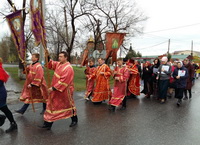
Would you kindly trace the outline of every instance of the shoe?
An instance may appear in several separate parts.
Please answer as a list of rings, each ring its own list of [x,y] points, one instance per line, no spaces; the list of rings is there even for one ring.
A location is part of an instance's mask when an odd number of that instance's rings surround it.
[[[177,102],[177,103],[178,108],[181,104],[182,100],[180,98]]]
[[[15,110],[15,112],[20,114],[23,115],[25,113],[19,110]]]
[[[5,122],[6,116],[4,115],[0,115],[0,126],[2,126]]]
[[[73,120],[69,127],[72,127],[77,125],[77,120],[76,122],[74,121]]]
[[[42,129],[51,130],[51,126],[43,125],[41,126],[37,126]]]
[[[171,99],[172,97],[171,93],[169,96],[168,94],[168,99]]]
[[[51,129],[53,122],[47,122],[45,120],[42,126],[38,126],[39,128],[44,129],[51,130]]]
[[[43,111],[39,114],[42,115],[43,115],[45,111],[46,110],[41,110]]]
[[[84,99],[87,101],[91,100],[87,97],[87,98]]]
[[[119,109],[121,110],[125,110],[126,108],[127,107],[123,106]]]
[[[161,102],[159,103],[164,104],[165,103],[165,99],[161,99]]]
[[[10,125],[10,127],[4,132],[8,133],[11,132],[15,130],[17,130],[17,126],[16,122],[12,122]]]
[[[115,111],[115,106],[111,105],[110,106],[108,109],[113,112]]]
[[[188,97],[184,97],[183,100],[188,100]]]

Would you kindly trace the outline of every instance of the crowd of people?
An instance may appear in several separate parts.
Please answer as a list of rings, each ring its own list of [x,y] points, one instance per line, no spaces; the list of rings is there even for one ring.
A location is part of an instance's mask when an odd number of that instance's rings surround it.
[[[97,68],[94,64],[94,60],[90,59],[85,70],[86,80],[86,90],[84,99],[88,101],[91,100],[96,105],[106,101],[107,99],[109,105],[108,109],[113,112],[114,112],[118,106],[120,110],[125,110],[127,106],[127,98],[135,98],[142,93],[144,94],[146,98],[156,97],[160,102],[162,104],[166,102],[168,98],[174,97],[177,98],[177,106],[181,106],[182,99],[192,99],[192,87],[195,83],[195,79],[198,79],[200,69],[198,65],[192,62],[187,58],[182,61],[177,60],[169,61],[167,57],[163,57],[160,59],[157,58],[151,63],[147,61],[141,65],[137,60],[129,59],[130,60],[118,58],[117,60],[117,64],[113,70],[106,64],[104,58],[99,58]],[[23,115],[26,111],[31,103],[34,111],[34,103],[43,103],[43,111],[40,113],[44,115],[44,121],[40,128],[50,130],[54,122],[61,119],[71,118],[72,121],[69,127],[77,126],[78,121],[77,112],[73,98],[74,86],[74,73],[73,68],[67,60],[67,52],[59,52],[59,61],[54,61],[50,58],[47,50],[44,55],[48,56],[46,67],[53,70],[54,72],[51,85],[47,86],[44,76],[44,70],[42,66],[39,62],[40,55],[38,53],[32,54],[32,62],[29,66],[25,67],[26,76],[26,80],[20,97],[20,101],[24,102],[23,106],[14,112]],[[10,110],[7,106],[6,102],[7,94],[4,84],[8,81],[9,76],[3,68],[2,65],[2,59],[0,59],[0,110],[6,115],[0,115],[0,127],[4,124],[6,117],[10,122],[10,126],[5,132],[11,132],[17,129],[17,125]],[[114,80],[114,85],[113,92],[110,86],[110,80],[111,76]],[[141,79],[143,82],[143,90],[140,90],[141,86]]]
[[[89,61],[89,66],[85,69],[86,79],[86,88],[85,99],[90,100],[95,104],[99,104],[105,100],[109,100],[109,110],[115,111],[116,107],[121,106],[120,110],[121,109],[126,109],[126,102],[127,98],[136,97],[141,93],[145,94],[145,98],[155,97],[159,100],[161,104],[164,104],[168,99],[173,97],[177,98],[177,106],[181,106],[182,99],[192,99],[192,93],[191,89],[194,84],[195,79],[198,79],[199,73],[199,66],[187,58],[182,61],[178,60],[170,60],[169,62],[167,57],[162,57],[161,59],[157,58],[151,63],[148,61],[140,65],[137,60],[131,59],[128,60],[124,59],[117,59],[117,65],[113,71],[105,64],[104,59],[100,58],[98,61],[99,64],[98,67],[94,67],[94,62],[91,58]],[[113,77],[114,81],[114,85],[113,92],[111,92],[110,84],[110,77]],[[143,90],[140,91],[140,85],[141,79],[143,82]]]

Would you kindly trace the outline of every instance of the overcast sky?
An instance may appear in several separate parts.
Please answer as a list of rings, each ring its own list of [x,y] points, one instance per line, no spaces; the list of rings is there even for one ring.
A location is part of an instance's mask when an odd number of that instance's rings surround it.
[[[200,50],[200,0],[136,0],[138,5],[144,12],[149,18],[145,24],[144,35],[139,36],[132,38],[130,43],[132,43],[133,47],[136,51],[140,51],[143,55],[154,55],[162,54],[167,52],[168,44],[168,39],[171,39],[170,52],[177,50],[186,50],[191,49],[191,41],[194,40],[194,50]],[[0,38],[6,33],[10,33],[6,23],[2,23],[3,19],[1,17],[0,30]],[[6,0],[0,0],[0,10],[4,4],[4,3],[8,4]],[[18,8],[21,6],[21,0],[14,0]]]

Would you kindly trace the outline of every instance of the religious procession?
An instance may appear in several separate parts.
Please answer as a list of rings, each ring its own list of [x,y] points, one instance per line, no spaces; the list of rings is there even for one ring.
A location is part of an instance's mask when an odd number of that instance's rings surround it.
[[[47,32],[49,28],[45,26],[44,4],[42,0],[30,0],[30,7],[27,13],[30,17],[30,27],[34,42],[34,51],[28,52],[24,26],[24,17],[26,8],[18,10],[12,2],[12,13],[5,16],[11,35],[12,40],[16,49],[22,76],[25,76],[23,87],[20,93],[19,100],[23,104],[18,108],[11,109],[7,101],[9,96],[6,84],[12,77],[3,66],[4,60],[0,56],[0,109],[3,114],[0,114],[0,126],[4,126],[7,118],[11,125],[4,132],[11,133],[17,131],[19,127],[16,119],[16,115],[24,117],[30,113],[29,109],[36,114],[37,107],[38,103],[42,108],[41,112],[39,113],[42,118],[42,123],[39,118],[35,119],[40,123],[34,126],[39,130],[46,130],[51,131],[53,126],[57,127],[60,124],[56,124],[59,120],[70,119],[69,128],[77,128],[80,121],[89,119],[78,114],[84,110],[78,110],[77,101],[75,99],[76,89],[75,80],[79,79],[75,73],[75,67],[85,71],[81,73],[84,77],[85,84],[83,84],[85,89],[83,94],[79,97],[82,106],[89,106],[89,102],[96,112],[101,105],[105,110],[101,112],[107,112],[111,118],[113,114],[126,114],[128,110],[132,109],[129,102],[141,99],[146,100],[150,100],[160,106],[168,105],[169,100],[172,100],[177,109],[180,109],[187,105],[183,102],[188,102],[192,100],[193,96],[193,88],[198,80],[200,71],[200,58],[193,55],[193,47],[190,54],[186,56],[181,55],[179,56],[171,56],[168,49],[167,53],[151,57],[133,56],[132,43],[129,50],[124,45],[129,32],[127,31],[105,31],[105,40],[103,40],[99,30],[100,24],[95,26],[95,38],[91,36],[86,42],[83,50],[81,50],[81,58],[78,60],[77,51],[74,57],[75,61],[71,59],[72,49],[70,49],[76,41],[65,35],[63,37],[68,49],[60,50],[52,47],[49,43]],[[85,109],[87,114],[93,109]],[[75,37],[76,31],[70,32]],[[123,56],[123,49],[128,51]],[[64,27],[67,29],[67,22]],[[104,117],[100,119],[106,120]],[[63,9],[66,13],[66,8]],[[63,131],[66,128],[62,127]],[[87,123],[90,124],[89,120]]]

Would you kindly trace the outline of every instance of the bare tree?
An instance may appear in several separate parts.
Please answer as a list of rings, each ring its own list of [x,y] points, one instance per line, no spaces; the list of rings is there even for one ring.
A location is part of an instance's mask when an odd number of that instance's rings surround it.
[[[63,31],[65,28],[65,23],[64,25],[62,18],[61,20],[61,16],[58,20],[57,16],[60,14],[60,11],[48,11],[46,15],[46,26],[47,32],[48,44],[54,48],[51,50],[55,56],[54,56],[58,61],[58,55],[61,50],[62,52],[65,42],[66,35]]]

